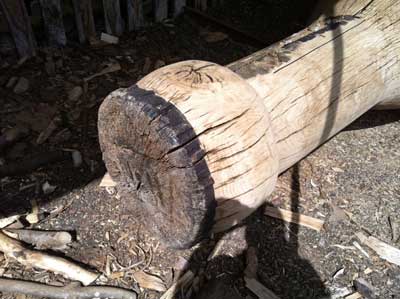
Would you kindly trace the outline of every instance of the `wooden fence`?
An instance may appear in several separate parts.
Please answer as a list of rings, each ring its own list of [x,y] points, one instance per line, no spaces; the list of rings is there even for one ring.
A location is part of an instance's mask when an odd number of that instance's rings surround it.
[[[108,35],[119,36],[127,31],[134,31],[154,22],[160,22],[166,19],[176,17],[182,13],[185,6],[189,5],[203,12],[212,1],[216,4],[220,4],[221,0],[114,0],[33,0],[29,1],[19,0],[0,0],[0,32],[10,32],[12,36],[20,57],[35,55],[36,41],[35,35],[32,24],[38,16],[43,24],[49,46],[62,47],[66,45],[67,39],[64,23],[65,14],[73,15],[74,24],[77,34],[77,38],[80,43],[92,42],[97,40],[96,25],[98,21],[104,22],[104,30]]]

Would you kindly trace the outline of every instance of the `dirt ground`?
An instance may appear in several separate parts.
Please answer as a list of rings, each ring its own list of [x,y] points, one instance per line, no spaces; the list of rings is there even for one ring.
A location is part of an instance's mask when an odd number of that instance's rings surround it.
[[[31,228],[72,231],[75,237],[73,244],[57,254],[67,257],[103,274],[98,283],[123,287],[137,291],[140,298],[159,298],[162,293],[143,288],[134,277],[136,272],[142,270],[159,277],[167,287],[188,267],[196,273],[196,281],[189,293],[178,293],[179,297],[186,298],[200,290],[213,290],[206,285],[214,285],[222,294],[213,298],[257,297],[244,287],[243,272],[246,266],[245,253],[249,246],[255,248],[258,261],[258,280],[281,298],[341,298],[354,292],[353,281],[361,276],[372,285],[375,298],[400,298],[400,268],[383,260],[356,238],[355,233],[361,231],[400,248],[400,111],[370,111],[299,163],[280,176],[276,190],[269,199],[268,204],[298,212],[324,220],[324,229],[319,232],[295,225],[290,225],[263,215],[263,207],[243,223],[231,231],[201,244],[190,250],[179,251],[166,248],[145,230],[146,221],[124,211],[124,201],[113,188],[100,188],[98,184],[105,171],[97,139],[97,109],[106,95],[117,88],[129,86],[156,67],[187,59],[200,59],[226,64],[251,53],[257,49],[232,40],[229,36],[212,43],[215,29],[199,26],[191,20],[184,19],[177,22],[154,26],[140,33],[123,36],[119,45],[104,45],[93,48],[71,47],[56,51],[42,48],[36,57],[20,66],[4,60],[0,72],[0,128],[4,131],[9,128],[22,127],[28,129],[19,141],[1,153],[0,165],[22,165],[21,161],[36,159],[64,149],[79,151],[83,158],[82,164],[75,168],[70,158],[24,174],[0,177],[0,210],[3,217],[30,211],[33,199],[38,202],[41,220]],[[36,269],[29,269],[0,256],[0,276],[31,280],[56,285],[68,284],[64,277]],[[108,65],[120,63],[121,70],[92,79],[89,83],[87,92],[77,99],[68,96],[74,88],[83,85],[82,79],[100,71]],[[8,84],[13,77],[29,79],[29,89],[17,95]],[[37,144],[37,137],[56,119],[56,128],[42,144]],[[206,260],[217,241],[222,246],[214,258]],[[47,189],[44,195],[43,187],[46,182],[56,187],[54,191]],[[26,298],[4,294],[0,298]],[[200,298],[209,298],[209,294],[200,294]]]

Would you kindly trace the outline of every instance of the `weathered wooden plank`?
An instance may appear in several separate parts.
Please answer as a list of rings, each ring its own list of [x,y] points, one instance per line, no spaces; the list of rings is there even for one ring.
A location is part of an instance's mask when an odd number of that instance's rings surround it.
[[[174,0],[173,16],[176,17],[182,13],[184,8],[186,5],[186,0]]]
[[[96,33],[95,22],[93,14],[92,0],[81,0],[81,6],[83,14],[83,24],[86,36],[86,38],[90,41],[94,39],[96,39]]]
[[[96,38],[95,22],[94,21],[92,4],[91,0],[72,0],[74,9],[75,19],[78,32],[79,39],[81,43],[92,40]]]
[[[201,0],[200,7],[201,10],[203,11],[207,10],[207,0]]]
[[[63,21],[63,14],[61,4],[61,0],[39,0],[42,8],[42,14],[46,31],[47,33],[48,42],[50,46],[65,46],[67,42]]]
[[[126,0],[127,2],[127,9],[128,29],[129,31],[133,31],[142,28],[144,25],[143,4],[143,0]]]
[[[120,4],[120,0],[103,0],[104,15],[106,28],[106,32],[109,34],[118,36],[122,35],[123,31],[123,26],[124,28],[123,21],[121,15]]]
[[[82,10],[81,5],[81,1],[77,0],[72,0],[73,4],[74,14],[75,18],[76,28],[78,32],[78,36],[80,43],[84,43],[86,40],[86,36],[84,27],[83,22]]]
[[[155,22],[159,22],[167,18],[168,16],[168,0],[153,0],[153,10],[154,18]]]
[[[35,51],[36,43],[29,17],[23,0],[0,0],[0,8],[4,17],[7,21],[8,26],[14,40],[18,53],[20,57],[29,57],[35,55]]]

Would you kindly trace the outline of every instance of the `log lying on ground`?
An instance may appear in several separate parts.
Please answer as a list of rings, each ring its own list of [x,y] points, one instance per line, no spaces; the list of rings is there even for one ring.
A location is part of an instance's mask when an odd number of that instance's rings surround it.
[[[224,67],[205,61],[185,61],[161,68],[151,73],[130,88],[116,90],[106,98],[99,111],[99,137],[104,160],[110,175],[117,183],[122,196],[129,198],[133,208],[144,215],[149,228],[154,230],[171,247],[186,248],[211,231],[223,231],[238,223],[265,202],[274,187],[278,174],[291,166],[378,103],[400,98],[400,39],[400,3],[394,0],[356,1],[343,0],[330,8],[334,16],[314,23],[308,28],[274,45]]]

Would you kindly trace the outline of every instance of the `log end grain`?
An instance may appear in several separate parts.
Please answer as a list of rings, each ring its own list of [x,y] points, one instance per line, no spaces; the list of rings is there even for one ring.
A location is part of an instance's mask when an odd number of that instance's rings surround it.
[[[99,111],[99,138],[104,160],[109,173],[124,197],[132,199],[132,203],[146,219],[146,226],[158,235],[171,247],[184,248],[191,246],[212,230],[219,231],[235,225],[261,205],[274,187],[278,171],[278,164],[274,148],[274,140],[268,114],[254,89],[241,78],[225,67],[202,61],[185,61],[161,68],[148,75],[130,88],[116,90],[106,98]]]

